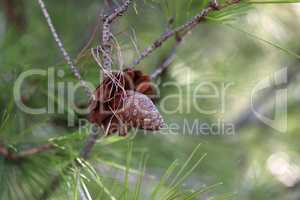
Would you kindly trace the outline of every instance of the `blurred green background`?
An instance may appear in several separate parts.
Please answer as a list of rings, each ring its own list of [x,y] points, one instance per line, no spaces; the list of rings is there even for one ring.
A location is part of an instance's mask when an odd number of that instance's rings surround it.
[[[300,4],[241,4],[231,9],[214,14],[192,31],[178,47],[175,59],[166,72],[155,81],[159,84],[161,100],[172,95],[178,95],[180,99],[172,98],[156,102],[167,124],[177,123],[180,127],[176,134],[167,134],[166,129],[154,134],[137,133],[135,137],[131,134],[125,138],[113,137],[99,140],[94,149],[89,160],[103,181],[102,187],[87,180],[87,187],[93,199],[111,199],[104,188],[108,189],[117,199],[123,199],[124,186],[120,182],[128,170],[128,143],[133,142],[129,176],[129,191],[133,191],[136,184],[136,174],[133,169],[139,170],[141,154],[146,153],[148,160],[142,186],[141,199],[146,199],[171,163],[176,159],[182,165],[197,145],[201,143],[197,156],[192,158],[197,162],[203,154],[208,154],[181,187],[188,190],[198,189],[220,182],[224,183],[193,199],[213,199],[264,200],[268,199],[289,200],[299,200],[300,172],[299,107],[300,97],[298,84],[300,73],[299,66]],[[67,123],[68,115],[73,112],[66,99],[62,102],[53,97],[56,109],[63,104],[65,108],[64,113],[32,115],[23,112],[14,104],[13,89],[15,81],[22,72],[31,69],[48,69],[63,70],[65,75],[61,77],[56,77],[56,83],[76,82],[58,50],[36,1],[9,1],[2,0],[0,10],[0,107],[1,117],[0,142],[12,151],[17,151],[49,142],[53,142],[58,146],[57,150],[34,155],[19,162],[11,162],[0,156],[0,199],[38,199],[50,182],[51,178],[62,172],[64,182],[58,190],[49,196],[53,199],[75,199],[76,194],[70,189],[72,184],[76,185],[78,179],[76,166],[64,173],[60,170],[77,157],[89,131],[78,131],[78,119],[84,117],[75,113],[75,127],[69,127]],[[114,24],[113,32],[122,53],[122,60],[127,67],[138,55],[138,51],[144,49],[166,29],[169,19],[174,19],[173,27],[185,22],[206,6],[207,2],[195,0],[167,0],[161,1],[139,0],[134,3],[125,15]],[[54,23],[67,49],[76,61],[84,79],[96,85],[99,83],[99,68],[87,50],[86,54],[79,54],[88,41],[92,39],[89,49],[100,44],[100,15],[108,5],[101,0],[47,0],[46,3]],[[261,122],[252,114],[248,115],[252,90],[260,81],[273,76],[276,71],[288,67],[288,83],[283,87],[288,89],[287,114],[287,130],[282,133]],[[211,115],[200,113],[193,109],[170,113],[163,110],[189,105],[195,100],[193,94],[198,84],[207,81],[220,86],[224,83],[232,83],[226,93],[224,102],[217,100],[197,99],[197,104],[204,108],[219,108],[224,103],[225,110]],[[47,76],[32,76],[22,84],[22,98],[26,105],[36,108],[47,105]],[[235,133],[230,135],[197,134],[190,131],[183,134],[184,122],[191,124],[196,120],[210,124],[221,120],[235,125]],[[151,73],[169,53],[174,40],[172,39],[136,67],[147,73]],[[276,109],[274,91],[267,90],[258,95],[256,103],[264,106],[264,113],[273,116]],[[86,105],[88,100],[83,91],[79,90],[75,96],[76,105]],[[177,83],[181,90],[180,94],[176,87],[163,85],[169,82]],[[275,123],[284,122],[284,116],[281,112]],[[15,9],[16,17],[10,17],[11,9]],[[199,93],[210,93],[209,87],[205,89]],[[115,60],[121,59],[114,50]],[[112,1],[112,5],[118,5],[121,1]],[[113,68],[120,68],[117,61]],[[11,4],[13,8],[6,7]]]

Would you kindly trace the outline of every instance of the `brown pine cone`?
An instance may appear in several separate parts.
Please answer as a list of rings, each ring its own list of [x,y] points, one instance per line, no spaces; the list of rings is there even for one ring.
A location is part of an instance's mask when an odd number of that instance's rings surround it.
[[[141,71],[130,69],[123,70],[125,71],[113,73],[111,77],[107,77],[97,88],[94,93],[96,98],[95,100],[91,100],[89,105],[90,113],[90,121],[97,124],[102,127],[107,131],[107,134],[118,133],[121,135],[126,135],[129,128],[133,127],[151,130],[158,130],[163,122],[161,117],[155,106],[152,102],[151,99],[155,98],[155,91],[150,78],[148,75],[144,75]],[[138,114],[136,120],[131,112],[129,118],[125,117],[128,113],[135,110]],[[153,113],[150,113],[152,109]]]
[[[153,103],[150,98],[145,95],[138,92],[130,91],[126,91],[126,95],[123,100],[123,109],[120,110],[117,114],[124,123],[129,125],[129,126],[143,129],[148,130],[158,130],[163,127],[164,123],[162,117]]]

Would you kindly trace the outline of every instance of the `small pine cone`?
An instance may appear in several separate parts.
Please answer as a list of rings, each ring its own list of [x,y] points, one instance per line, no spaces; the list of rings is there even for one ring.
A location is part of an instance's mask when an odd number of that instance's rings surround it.
[[[89,106],[90,113],[89,118],[90,122],[97,124],[105,130],[108,135],[115,133],[122,135],[126,135],[128,130],[133,127],[150,130],[158,130],[163,124],[162,118],[151,100],[157,98],[155,88],[151,82],[151,78],[147,75],[138,70],[126,69],[125,70],[113,73],[111,77],[105,78],[101,84],[97,88],[94,93],[96,99],[91,99]]]
[[[129,127],[142,128],[140,129],[151,130],[158,130],[164,126],[164,122],[162,117],[156,107],[153,103],[150,98],[143,94],[138,92],[133,91],[129,90],[131,91],[126,91],[126,95],[123,99],[123,107],[118,113],[119,118],[120,116],[121,121]]]

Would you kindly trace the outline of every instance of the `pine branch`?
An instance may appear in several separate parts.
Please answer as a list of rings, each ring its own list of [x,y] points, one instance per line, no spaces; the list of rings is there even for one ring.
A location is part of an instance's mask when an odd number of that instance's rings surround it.
[[[166,70],[171,64],[174,60],[176,55],[177,47],[179,46],[180,42],[175,42],[170,52],[166,57],[161,64],[157,66],[155,70],[153,71],[151,75],[150,74],[151,79],[155,79],[165,72]]]
[[[97,140],[101,133],[100,128],[98,126],[94,125],[93,129],[85,143],[85,144],[80,153],[80,157],[85,160],[89,157],[89,155]]]
[[[103,62],[103,68],[104,72],[109,73],[111,73],[112,64],[111,47],[110,41],[112,37],[111,29],[111,25],[115,19],[116,20],[119,17],[123,15],[125,13],[132,1],[133,0],[125,0],[121,6],[117,8],[109,15],[104,16],[102,30],[102,42]]]
[[[176,35],[180,35],[181,33],[190,31],[203,21],[208,14],[214,11],[222,10],[223,9],[231,5],[235,4],[240,3],[240,0],[235,0],[227,1],[224,5],[220,6],[218,4],[216,0],[212,0],[210,4],[198,14],[184,24],[172,30],[168,30],[166,31],[156,40],[148,47],[144,50],[138,58],[132,63],[131,67],[133,67],[141,63],[141,61],[151,54],[152,52],[162,46],[164,42],[165,42],[172,37]]]
[[[92,92],[85,81],[81,77],[79,69],[75,66],[71,58],[65,48],[59,36],[58,35],[56,30],[52,22],[52,20],[44,3],[43,0],[38,0],[38,3],[47,22],[47,24],[56,43],[57,43],[58,47],[62,54],[65,60],[69,66],[71,70],[75,76],[79,81],[82,87],[86,89],[85,90],[88,96],[92,98],[93,94]]]
[[[113,13],[108,16],[107,16],[105,21],[106,21],[110,24],[119,17],[122,16],[123,16],[123,15],[127,10],[129,6],[132,2],[132,0],[126,0],[122,3],[124,4],[114,10]]]
[[[171,49],[169,53],[163,60],[160,65],[158,65],[154,71],[153,71],[151,75],[150,74],[151,79],[155,79],[167,70],[167,69],[171,64],[175,58],[178,46],[182,43],[183,39],[188,33],[189,32],[186,32],[181,35],[176,35],[176,40]],[[169,22],[168,30],[169,29],[170,29],[171,22]]]
[[[4,157],[5,159],[15,161],[19,160],[26,157],[34,155],[40,153],[49,151],[53,149],[54,149],[54,145],[50,144],[46,144],[44,145],[40,145],[42,146],[35,147],[28,149],[15,153],[10,152],[4,145],[0,145],[0,155]]]
[[[157,66],[155,70],[154,70],[150,76],[151,79],[155,79],[164,73],[171,64],[175,58],[176,53],[177,49],[177,48],[179,44],[177,41],[173,46],[170,52],[163,60],[161,64]]]

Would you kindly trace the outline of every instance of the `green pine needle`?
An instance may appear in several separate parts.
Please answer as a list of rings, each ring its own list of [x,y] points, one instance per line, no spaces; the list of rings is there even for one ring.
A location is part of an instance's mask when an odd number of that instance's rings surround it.
[[[132,199],[137,200],[140,198],[142,182],[144,175],[146,167],[147,159],[148,161],[148,156],[146,156],[144,152],[143,152],[141,156],[141,159],[139,168],[141,172],[138,178],[136,185],[134,194],[134,198]]]
[[[166,182],[166,181],[175,170],[178,165],[178,161],[176,159],[168,168],[164,174],[160,179],[159,183],[157,185],[154,189],[149,198],[147,199],[150,200],[154,200],[156,196],[160,190]]]

